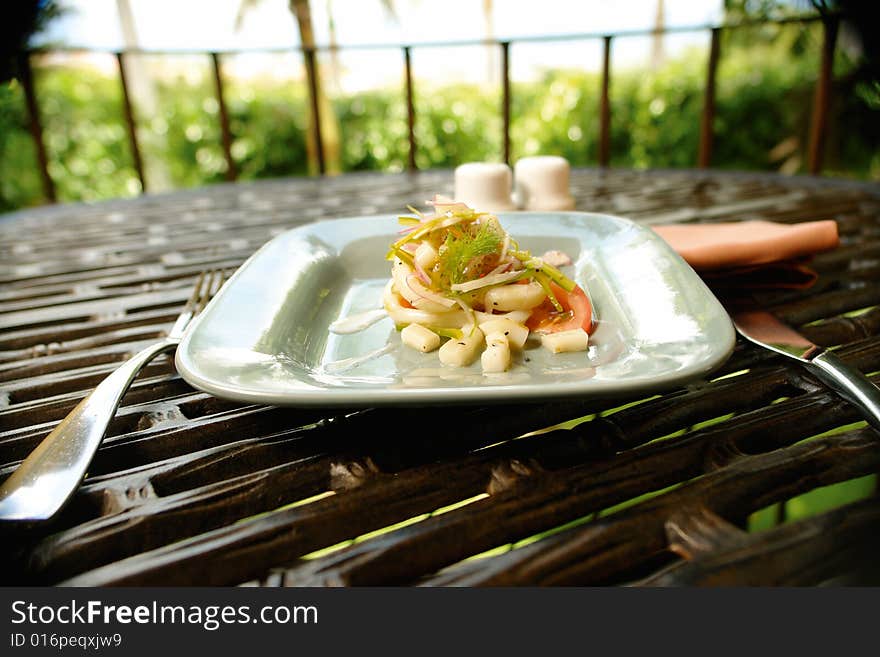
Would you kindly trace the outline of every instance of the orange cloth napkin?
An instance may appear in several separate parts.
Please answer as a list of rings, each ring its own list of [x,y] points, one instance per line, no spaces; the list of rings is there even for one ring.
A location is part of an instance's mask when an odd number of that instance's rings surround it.
[[[674,224],[653,226],[654,230],[688,262],[705,279],[728,285],[738,285],[750,287],[789,287],[800,288],[812,285],[817,276],[806,264],[813,255],[836,248],[840,244],[837,223],[832,220],[825,220],[788,224],[757,220],[708,224]]]
[[[796,224],[785,224],[757,220],[751,221],[709,224],[679,224],[655,226],[654,230],[681,255],[696,270],[717,270],[797,259],[835,248],[839,245],[837,223],[832,220],[815,221]]]

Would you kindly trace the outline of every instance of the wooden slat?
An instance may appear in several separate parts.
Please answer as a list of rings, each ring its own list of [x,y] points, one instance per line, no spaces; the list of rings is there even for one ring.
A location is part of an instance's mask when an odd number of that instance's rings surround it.
[[[124,52],[116,52],[118,72],[121,86],[124,115],[133,165],[140,181],[142,194],[148,190],[137,133],[137,126],[125,68]]]
[[[407,46],[403,48],[404,59],[405,91],[407,114],[408,154],[408,168],[411,172],[417,170],[416,158],[417,146],[415,136],[415,110],[411,55],[411,48]]]
[[[831,99],[834,55],[839,27],[839,18],[832,17],[823,22],[823,45],[820,63],[820,68],[815,90],[811,122],[808,161],[808,169],[811,174],[820,174],[823,165],[829,109]]]
[[[763,455],[742,458],[738,463],[631,508],[524,548],[493,559],[476,572],[466,572],[464,581],[449,581],[450,572],[439,582],[444,584],[496,586],[501,585],[582,585],[623,584],[643,566],[664,565],[671,557],[666,529],[667,518],[679,516],[683,510],[694,515],[702,515],[702,506],[691,507],[695,497],[709,499],[711,505],[729,513],[729,505],[742,509],[758,509],[760,505],[806,489],[813,483],[830,484],[848,479],[860,460],[865,473],[880,464],[876,433],[859,433],[824,440]],[[778,573],[768,567],[768,574],[758,581],[764,584]],[[733,577],[739,585],[747,585],[743,579]],[[805,466],[809,471],[798,472],[796,468]],[[797,461],[785,460],[796,455]]]
[[[306,70],[307,86],[311,113],[312,131],[319,174],[324,175],[326,171],[325,153],[322,128],[320,101],[320,90],[319,73],[316,58],[316,52],[312,47],[303,49],[304,62]]]
[[[50,174],[48,164],[48,158],[43,137],[43,130],[33,77],[29,53],[20,53],[17,60],[18,66],[18,75],[23,88],[28,115],[30,133],[35,145],[44,197],[48,202],[53,203],[57,200],[55,186]]]
[[[822,582],[846,572],[854,564],[856,572],[846,575],[859,575],[861,570],[877,570],[864,564],[875,554],[880,542],[876,529],[880,522],[880,499],[875,497],[834,509],[820,515],[775,528],[762,536],[741,534],[733,540],[723,540],[718,544],[707,543],[716,549],[698,552],[691,557],[636,583],[640,586],[745,586],[752,585],[775,586],[807,586]]]
[[[740,342],[728,361],[710,375],[664,394],[483,407],[424,409],[288,409],[234,402],[194,390],[178,376],[169,358],[159,358],[135,381],[112,422],[81,489],[58,518],[44,526],[2,529],[3,584],[36,584],[493,585],[775,583],[813,584],[859,571],[876,548],[876,503],[858,501],[759,535],[744,532],[744,519],[754,511],[837,482],[847,482],[879,471],[880,455],[876,434],[856,425],[861,415],[809,373],[776,354]],[[278,232],[315,219],[361,214],[365,205],[390,216],[453,188],[452,171],[420,171],[232,184],[106,203],[46,206],[15,213],[0,224],[0,477],[6,477],[75,405],[125,357],[169,329],[200,269],[217,262],[233,268]],[[783,176],[702,171],[642,172],[619,169],[573,169],[570,183],[578,209],[623,214],[643,223],[710,222],[760,218],[788,223],[825,218],[837,219],[842,245],[808,263],[820,276],[811,289],[761,292],[767,307],[877,381],[880,364],[880,191],[876,185],[804,181]],[[419,423],[420,432],[388,430]]]
[[[610,127],[611,115],[609,93],[611,67],[610,69],[612,36],[605,36],[603,40],[603,58],[600,94],[599,119],[599,141],[598,162],[600,167],[608,167],[610,163]]]
[[[232,138],[228,113],[224,95],[224,81],[221,64],[220,57],[215,51],[210,54],[215,85],[215,91],[218,104],[218,115],[221,131],[221,137],[225,160],[227,165],[225,175],[226,179],[233,182],[237,177],[237,170],[234,159],[232,155]]]
[[[704,93],[703,109],[701,116],[698,164],[699,168],[708,168],[711,164],[712,148],[714,133],[716,74],[720,55],[720,28],[715,28],[711,30],[710,49],[707,67],[707,74]]]
[[[511,148],[510,135],[511,113],[510,57],[510,42],[501,42],[501,71],[502,97],[501,101],[502,119],[502,161],[507,164],[511,164]]]

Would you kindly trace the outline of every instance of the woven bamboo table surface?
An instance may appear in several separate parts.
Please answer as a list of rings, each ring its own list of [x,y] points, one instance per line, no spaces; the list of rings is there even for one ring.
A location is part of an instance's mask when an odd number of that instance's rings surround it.
[[[729,361],[709,377],[674,391],[648,397],[437,409],[279,408],[231,402],[193,389],[175,372],[172,359],[162,356],[145,369],[126,395],[83,484],[68,507],[48,526],[2,528],[3,584],[152,585],[801,585],[875,581],[880,530],[880,498],[871,493],[804,518],[787,519],[785,501],[823,487],[880,472],[880,435],[863,425],[857,412],[796,364],[740,341]],[[453,189],[451,171],[410,174],[365,174],[233,184],[110,202],[48,206],[0,216],[0,477],[5,477],[75,405],[122,361],[169,330],[201,269],[238,266],[267,240],[291,227],[321,218],[392,213]],[[763,299],[779,315],[868,374],[880,372],[880,193],[877,185],[735,173],[682,171],[644,172],[584,169],[571,172],[577,209],[615,214],[650,223],[765,218],[776,222],[837,219],[843,245],[812,262],[820,279],[809,290],[767,293]],[[779,521],[770,529],[748,531],[749,515],[770,507]],[[395,429],[417,419],[422,430],[412,434]],[[587,417],[573,428],[540,429]]]

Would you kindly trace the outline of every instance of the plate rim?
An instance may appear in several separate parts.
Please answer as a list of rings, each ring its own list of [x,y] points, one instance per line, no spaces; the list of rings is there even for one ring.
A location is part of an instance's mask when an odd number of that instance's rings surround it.
[[[192,322],[175,350],[174,365],[181,377],[195,388],[221,398],[237,401],[287,407],[343,407],[463,404],[485,405],[499,403],[524,401],[545,402],[549,399],[569,399],[577,397],[595,399],[659,393],[680,387],[685,383],[715,370],[728,360],[736,345],[735,330],[721,303],[694,269],[658,235],[653,234],[654,243],[664,246],[667,254],[689,269],[710,298],[714,300],[726,317],[724,341],[711,357],[667,374],[604,380],[601,386],[585,388],[583,380],[560,382],[538,388],[533,384],[513,384],[505,386],[473,387],[460,386],[447,388],[357,388],[322,386],[295,390],[281,394],[275,391],[263,391],[243,388],[202,376],[196,367],[190,367],[188,351],[190,343],[208,312],[234,286],[234,282],[247,267],[274,243],[295,232],[306,230],[320,224],[357,220],[387,221],[398,216],[391,214],[343,216],[312,221],[293,226],[270,238],[245,259],[205,308]],[[510,211],[496,213],[500,220],[511,215],[599,217],[652,233],[649,226],[618,215],[573,210],[569,211]]]

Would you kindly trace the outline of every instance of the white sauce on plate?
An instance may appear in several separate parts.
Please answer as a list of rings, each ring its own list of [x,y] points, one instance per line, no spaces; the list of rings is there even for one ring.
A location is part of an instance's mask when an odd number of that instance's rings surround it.
[[[338,374],[354,368],[368,361],[379,357],[391,352],[393,348],[393,344],[386,344],[385,346],[370,352],[361,356],[343,359],[326,363],[322,368],[325,373],[330,374]]]
[[[384,308],[379,308],[360,313],[334,321],[329,327],[329,331],[338,334],[352,334],[363,330],[374,324],[388,315]]]

